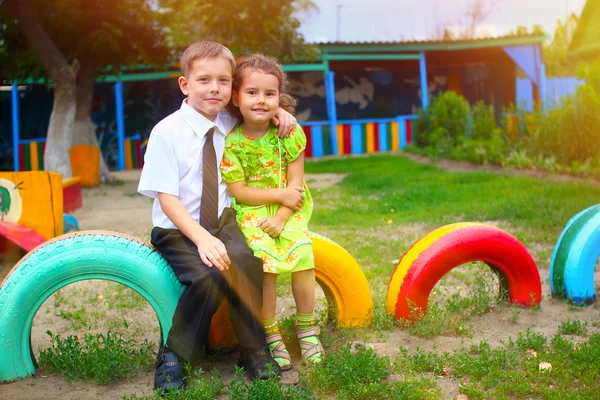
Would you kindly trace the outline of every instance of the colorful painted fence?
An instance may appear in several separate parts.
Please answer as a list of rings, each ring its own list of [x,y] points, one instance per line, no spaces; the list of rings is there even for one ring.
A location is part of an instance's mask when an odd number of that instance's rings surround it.
[[[124,144],[125,166],[125,170],[137,169],[141,169],[143,166],[142,143],[142,139],[141,135],[137,134],[129,137],[125,137]]]
[[[359,120],[337,121],[336,130],[332,135],[330,124],[326,121],[322,122],[300,122],[307,137],[307,147],[305,153],[306,157],[319,157],[329,155],[362,154],[390,151],[399,151],[405,148],[407,144],[412,143],[417,131],[417,116],[403,116],[393,119]]]
[[[43,170],[44,160],[44,153],[46,145],[46,138],[39,139],[19,140],[19,171],[39,171]],[[127,170],[136,169],[141,169],[143,165],[142,138],[139,134],[124,138],[125,167]]]
[[[42,171],[44,163],[43,159],[46,143],[46,138],[41,139],[23,140],[19,141],[19,171]]]

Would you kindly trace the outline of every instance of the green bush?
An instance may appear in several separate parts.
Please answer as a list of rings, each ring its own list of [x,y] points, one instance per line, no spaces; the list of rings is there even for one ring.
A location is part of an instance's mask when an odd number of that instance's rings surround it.
[[[472,138],[476,140],[480,139],[484,140],[492,138],[494,135],[500,133],[497,128],[494,108],[490,105],[486,105],[483,101],[478,101],[475,105],[473,109],[472,132]]]
[[[536,129],[532,133],[531,144],[528,150],[533,154],[540,154],[546,157],[555,157],[558,163],[569,166],[575,162],[583,163],[600,155],[600,61],[595,66],[583,68],[580,77],[585,80],[585,84],[577,87],[574,95],[564,98],[556,108],[548,110],[546,114],[536,112],[535,119]]]
[[[417,137],[417,143],[419,147],[431,146],[439,148],[440,152],[444,154],[454,146],[462,141],[466,134],[468,122],[471,112],[470,107],[466,99],[450,91],[443,93],[436,97],[427,110],[419,112],[419,134]]]

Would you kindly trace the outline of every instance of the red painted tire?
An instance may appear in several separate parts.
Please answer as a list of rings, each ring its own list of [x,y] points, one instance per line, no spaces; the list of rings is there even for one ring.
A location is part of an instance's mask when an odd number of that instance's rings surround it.
[[[536,306],[541,300],[541,283],[538,269],[531,255],[521,242],[504,230],[489,225],[474,223],[459,223],[445,226],[430,233],[419,240],[406,252],[393,272],[388,289],[386,306],[388,313],[404,320],[413,318],[426,312],[430,292],[441,278],[452,269],[463,264],[475,261],[483,261],[499,273],[501,285],[508,289],[510,302],[524,306]]]

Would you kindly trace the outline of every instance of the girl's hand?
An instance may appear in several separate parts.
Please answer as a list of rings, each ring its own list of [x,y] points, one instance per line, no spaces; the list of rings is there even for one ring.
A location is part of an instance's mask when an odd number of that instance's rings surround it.
[[[281,219],[276,216],[272,216],[270,217],[262,218],[258,220],[258,225],[264,232],[268,234],[272,237],[278,237],[284,228],[287,221]]]
[[[228,270],[231,263],[224,244],[217,238],[209,234],[203,238],[201,242],[196,244],[198,249],[199,254],[202,261],[206,266],[211,267],[215,266],[220,271]]]
[[[295,211],[299,210],[303,203],[305,198],[303,192],[306,190],[301,186],[293,186],[282,189],[282,193],[280,203],[281,204]]]
[[[297,122],[296,118],[293,115],[281,108],[279,108],[275,115],[271,120],[275,126],[278,126],[278,134],[280,138],[287,137],[295,130]]]

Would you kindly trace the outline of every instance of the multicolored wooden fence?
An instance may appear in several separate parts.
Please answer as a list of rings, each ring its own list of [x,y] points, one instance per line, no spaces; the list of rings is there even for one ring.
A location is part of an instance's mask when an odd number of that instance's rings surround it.
[[[44,163],[44,153],[46,145],[46,138],[39,139],[19,140],[19,171],[42,171]],[[142,140],[141,135],[137,134],[124,139],[125,160],[125,166],[127,170],[136,169],[141,169],[143,165],[142,144]]]
[[[141,145],[141,135],[137,134],[129,137],[125,137],[124,143],[125,165],[125,170],[137,169],[141,169],[143,166],[143,161]]]
[[[39,171],[43,170],[44,160],[44,154],[46,143],[46,139],[39,139],[23,140],[19,141],[19,171]]]
[[[331,126],[327,121],[321,122],[300,122],[307,137],[307,147],[305,153],[306,157],[318,157],[329,155],[362,154],[390,151],[399,151],[405,148],[407,144],[412,143],[417,131],[417,116],[404,116],[392,119],[360,120],[339,121],[336,127],[336,132],[332,135]]]

